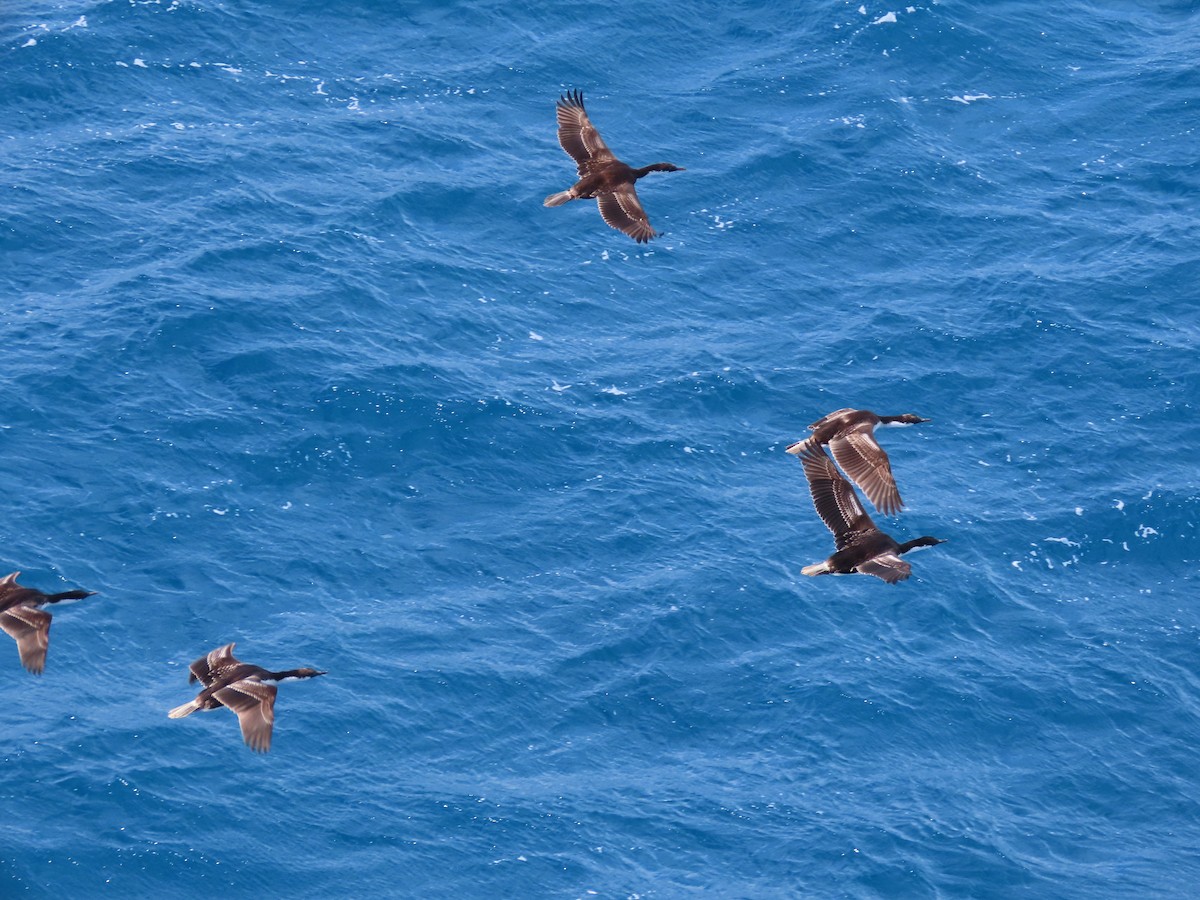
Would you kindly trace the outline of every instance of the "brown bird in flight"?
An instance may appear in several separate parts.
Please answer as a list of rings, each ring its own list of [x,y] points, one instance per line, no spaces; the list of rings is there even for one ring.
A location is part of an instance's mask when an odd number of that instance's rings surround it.
[[[577,163],[580,180],[568,190],[552,194],[544,200],[545,207],[558,206],[575,199],[596,199],[601,216],[608,225],[627,234],[639,243],[645,243],[658,235],[651,226],[635,190],[635,181],[653,171],[685,171],[682,167],[662,162],[635,169],[617,159],[602,139],[586,113],[581,92],[577,90],[561,97],[557,104],[558,138],[562,147]]]
[[[886,516],[900,512],[902,502],[891,470],[889,457],[875,439],[874,432],[875,426],[908,425],[931,421],[910,413],[894,416],[880,416],[870,411],[845,408],[828,414],[809,426],[814,433],[809,437],[788,447],[785,452],[799,456],[810,446],[827,445],[837,463],[856,485],[861,488],[876,508]]]
[[[183,718],[197,711],[226,707],[237,714],[245,743],[256,751],[265,753],[270,749],[274,722],[274,707],[277,691],[274,683],[292,679],[306,679],[327,673],[310,668],[303,668],[273,672],[258,666],[244,663],[233,656],[234,643],[229,643],[194,661],[190,666],[189,683],[201,682],[204,686],[196,698],[169,711],[169,718]]]
[[[45,594],[39,590],[19,585],[16,580],[20,573],[14,572],[0,580],[0,628],[16,640],[21,662],[29,672],[40,675],[44,670],[48,647],[48,634],[52,618],[50,614],[39,609],[43,605],[83,599],[96,593],[83,590],[75,590],[52,594]]]
[[[849,482],[841,474],[821,445],[810,440],[804,443],[796,454],[802,463],[816,511],[835,538],[836,551],[824,561],[803,567],[802,574],[809,576],[858,573],[872,575],[892,585],[911,576],[911,565],[899,557],[913,549],[940,544],[945,541],[929,536],[923,536],[900,544],[878,528],[863,508]]]

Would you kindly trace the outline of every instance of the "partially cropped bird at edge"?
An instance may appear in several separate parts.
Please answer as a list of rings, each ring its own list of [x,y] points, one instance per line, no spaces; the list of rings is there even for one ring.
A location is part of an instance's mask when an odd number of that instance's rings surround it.
[[[661,162],[635,169],[617,159],[604,142],[585,111],[582,93],[576,90],[561,97],[557,103],[558,138],[562,147],[577,163],[580,180],[569,189],[549,195],[544,202],[546,207],[558,206],[575,199],[596,199],[601,216],[608,225],[625,233],[639,243],[645,243],[658,234],[651,226],[635,190],[635,182],[651,172],[672,172],[685,170],[671,163]]]
[[[808,481],[815,509],[835,538],[836,551],[823,562],[805,566],[801,573],[809,576],[858,573],[872,575],[892,585],[911,576],[911,565],[899,557],[915,548],[937,545],[945,541],[929,536],[923,536],[900,544],[879,529],[864,510],[852,486],[841,474],[821,445],[809,443],[797,452]]]
[[[875,439],[874,430],[877,425],[908,425],[931,421],[910,413],[894,416],[880,416],[870,411],[845,408],[828,414],[809,426],[814,434],[787,447],[786,452],[799,456],[808,446],[828,445],[834,459],[846,474],[865,494],[878,511],[886,515],[895,515],[903,506],[892,472],[888,455]]]
[[[0,580],[0,627],[16,641],[21,662],[29,672],[39,675],[44,671],[48,648],[49,632],[52,616],[39,608],[42,606],[80,600],[92,596],[95,592],[83,590],[74,590],[50,594],[18,584],[16,580],[21,572],[14,572]]]
[[[190,666],[189,684],[199,682],[204,686],[196,698],[169,711],[169,718],[183,718],[197,711],[212,710],[224,706],[237,714],[244,742],[258,753],[270,750],[274,721],[274,707],[277,691],[274,683],[294,679],[306,679],[328,673],[310,668],[301,668],[274,672],[255,665],[244,663],[233,656],[234,643],[229,643],[194,661]]]

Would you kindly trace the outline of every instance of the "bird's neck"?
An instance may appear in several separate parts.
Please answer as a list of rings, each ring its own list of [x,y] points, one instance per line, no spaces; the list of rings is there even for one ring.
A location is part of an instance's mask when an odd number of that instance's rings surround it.
[[[903,543],[898,546],[897,552],[901,554],[905,553],[916,548],[931,546],[941,543],[941,540],[928,536],[923,536]]]
[[[93,592],[82,590],[74,590],[47,595],[46,602],[51,603],[57,603],[65,601],[77,601],[92,596]]]

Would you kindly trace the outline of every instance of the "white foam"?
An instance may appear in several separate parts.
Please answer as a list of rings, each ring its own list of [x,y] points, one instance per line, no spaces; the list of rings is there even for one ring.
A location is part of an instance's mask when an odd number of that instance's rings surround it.
[[[529,331],[529,339],[536,341],[543,341],[545,337],[533,331]]]
[[[132,65],[136,67],[143,68],[148,68],[148,67],[144,60],[140,58],[134,58]]]
[[[36,45],[37,43],[36,39],[30,37],[22,47],[31,47]]]
[[[1044,539],[1044,542],[1052,542],[1065,544],[1066,546],[1081,547],[1080,543],[1072,541],[1064,537],[1051,537]]]
[[[562,392],[569,389],[574,385],[568,384],[561,384],[556,381],[552,379],[552,389],[557,392]]]
[[[969,104],[976,101],[986,99],[995,99],[984,92],[980,94],[970,94],[956,95],[949,98],[951,101],[965,104]]]
[[[872,25],[876,25],[892,23],[897,23],[897,18],[895,12],[888,12],[871,23]]]
[[[610,386],[601,390],[602,393],[610,394],[616,396],[624,396],[628,393],[621,390],[614,386]]]

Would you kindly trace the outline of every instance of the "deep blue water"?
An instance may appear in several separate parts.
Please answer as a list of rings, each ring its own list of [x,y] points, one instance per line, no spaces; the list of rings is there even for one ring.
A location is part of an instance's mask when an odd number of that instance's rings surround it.
[[[99,595],[55,613],[46,675],[30,677],[0,634],[0,895],[45,897],[1187,897],[1200,877],[1200,616],[1196,609],[1200,426],[1196,11],[1193,4],[1038,3],[530,3],[34,2],[0,7],[1,566],[46,591],[85,586]],[[900,539],[930,532],[950,542],[914,556],[910,582],[800,576],[833,549],[787,446],[818,416],[844,405],[929,416],[930,424],[881,434],[909,509],[880,523]],[[647,177],[639,193],[661,237],[644,249],[603,224],[592,203],[542,207],[575,173],[554,138],[554,100],[577,87],[611,148],[633,165],[666,159],[688,171]],[[231,639],[244,659],[270,667],[317,666],[329,676],[280,688],[273,752],[251,754],[226,711],[168,721],[166,710],[188,699],[187,663]]]

